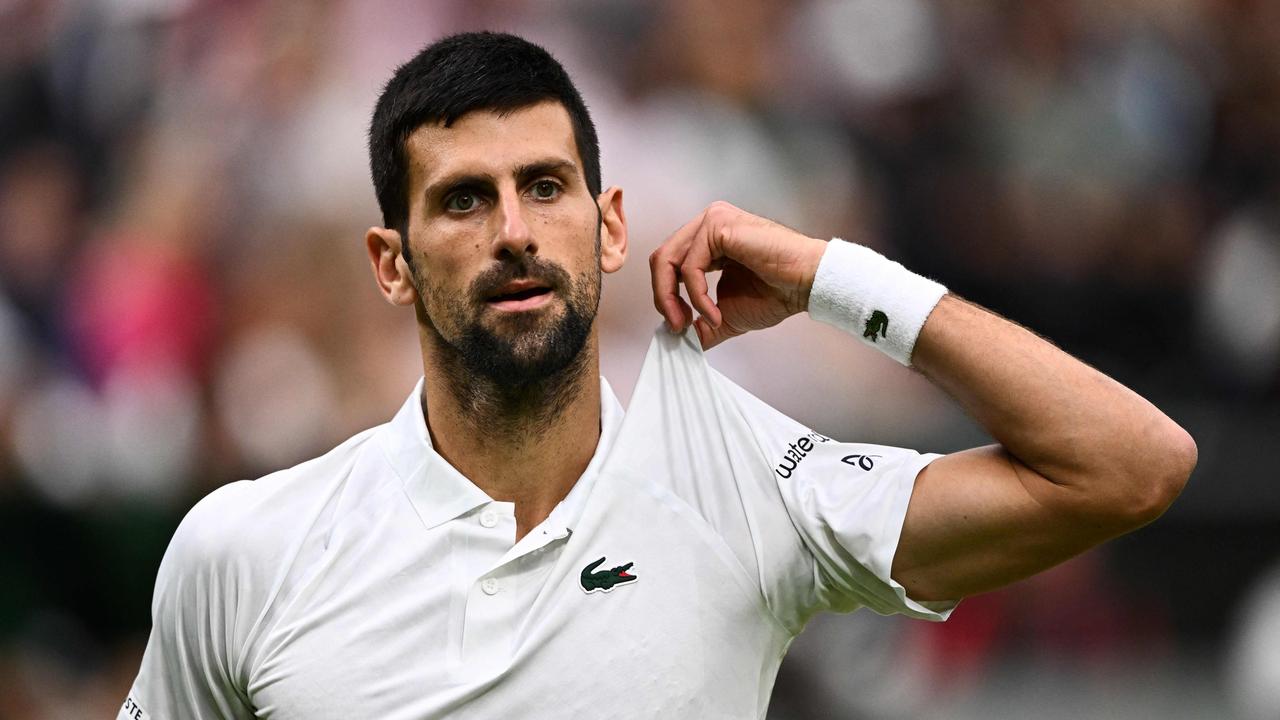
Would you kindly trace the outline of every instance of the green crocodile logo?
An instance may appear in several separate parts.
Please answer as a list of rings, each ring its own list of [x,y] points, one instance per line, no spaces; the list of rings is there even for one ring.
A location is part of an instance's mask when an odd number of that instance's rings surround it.
[[[635,581],[639,578],[626,572],[632,567],[633,563],[629,563],[606,570],[595,572],[596,568],[603,564],[606,558],[602,557],[583,568],[580,578],[582,589],[587,593],[598,591],[609,592],[617,585]]]
[[[887,329],[889,322],[887,315],[882,310],[875,310],[867,321],[865,327],[863,337],[870,339],[873,343],[877,341],[877,334],[880,337],[887,337]]]

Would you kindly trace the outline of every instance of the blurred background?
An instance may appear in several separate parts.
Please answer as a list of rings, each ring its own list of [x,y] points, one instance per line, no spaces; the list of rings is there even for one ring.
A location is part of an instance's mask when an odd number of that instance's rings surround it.
[[[484,28],[517,31],[553,50],[576,78],[600,128],[605,185],[622,185],[632,233],[632,263],[607,280],[601,315],[604,371],[625,404],[654,327],[645,255],[710,201],[723,198],[812,234],[860,240],[1031,328],[1138,390],[1190,430],[1200,445],[1200,465],[1182,499],[1157,523],[1030,581],[962,603],[950,622],[939,626],[859,613],[821,618],[798,640],[778,680],[770,718],[1280,718],[1280,482],[1271,464],[1280,448],[1280,2],[1260,0],[807,0],[552,1],[0,0],[0,718],[113,718],[136,672],[147,635],[152,581],[169,537],[188,507],[218,485],[293,464],[391,417],[421,371],[412,316],[380,301],[361,245],[364,229],[379,222],[363,143],[380,84],[421,46],[449,32]],[[713,350],[712,364],[778,408],[831,436],[946,452],[984,443],[984,434],[924,381],[831,329],[800,317]]]

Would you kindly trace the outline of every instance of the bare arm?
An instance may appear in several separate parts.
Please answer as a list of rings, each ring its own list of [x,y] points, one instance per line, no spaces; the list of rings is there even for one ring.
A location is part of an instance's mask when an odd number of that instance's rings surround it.
[[[912,356],[913,366],[954,398],[999,444],[956,453],[934,461],[917,477],[891,573],[916,600],[950,600],[999,587],[1045,569],[1106,540],[1143,525],[1161,514],[1180,492],[1196,462],[1196,446],[1184,430],[1140,396],[1021,327],[948,294],[924,323]],[[691,312],[675,291],[678,280],[686,284],[692,304],[702,316],[695,323],[705,348],[749,330],[767,327],[808,306],[809,289],[826,244],[719,202],[675,234],[651,257],[656,307],[677,331],[690,323]],[[706,271],[724,268],[716,303],[707,295]]]
[[[953,599],[998,587],[1052,566],[1099,543],[1147,523],[1159,516],[1179,494],[1196,462],[1196,445],[1185,431],[1142,397],[1026,330],[948,294],[928,318],[913,353],[913,365],[954,398],[1000,445],[957,453],[935,461],[918,476],[892,573],[918,600]]]

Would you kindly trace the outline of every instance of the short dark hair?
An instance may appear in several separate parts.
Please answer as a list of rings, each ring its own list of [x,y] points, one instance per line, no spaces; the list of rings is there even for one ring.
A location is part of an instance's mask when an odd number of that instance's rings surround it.
[[[543,48],[515,35],[490,32],[453,34],[426,47],[399,68],[385,86],[376,104],[369,132],[369,147],[372,178],[385,227],[407,231],[408,209],[408,165],[405,141],[417,128],[426,123],[441,122],[447,127],[464,115],[475,110],[490,110],[503,114],[550,99],[560,102],[568,111],[587,186],[593,197],[601,192],[599,146],[595,128],[582,97],[561,64]]]

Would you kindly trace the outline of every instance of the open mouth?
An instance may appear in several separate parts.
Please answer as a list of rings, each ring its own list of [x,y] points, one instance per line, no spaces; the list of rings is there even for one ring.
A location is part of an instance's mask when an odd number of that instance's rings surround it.
[[[491,306],[505,310],[520,310],[529,309],[540,306],[548,301],[551,296],[551,288],[524,281],[509,283],[501,288],[498,293],[490,297],[487,301]]]
[[[549,288],[541,287],[534,287],[527,289],[505,294],[498,295],[492,298],[491,301],[521,300],[549,293]]]

